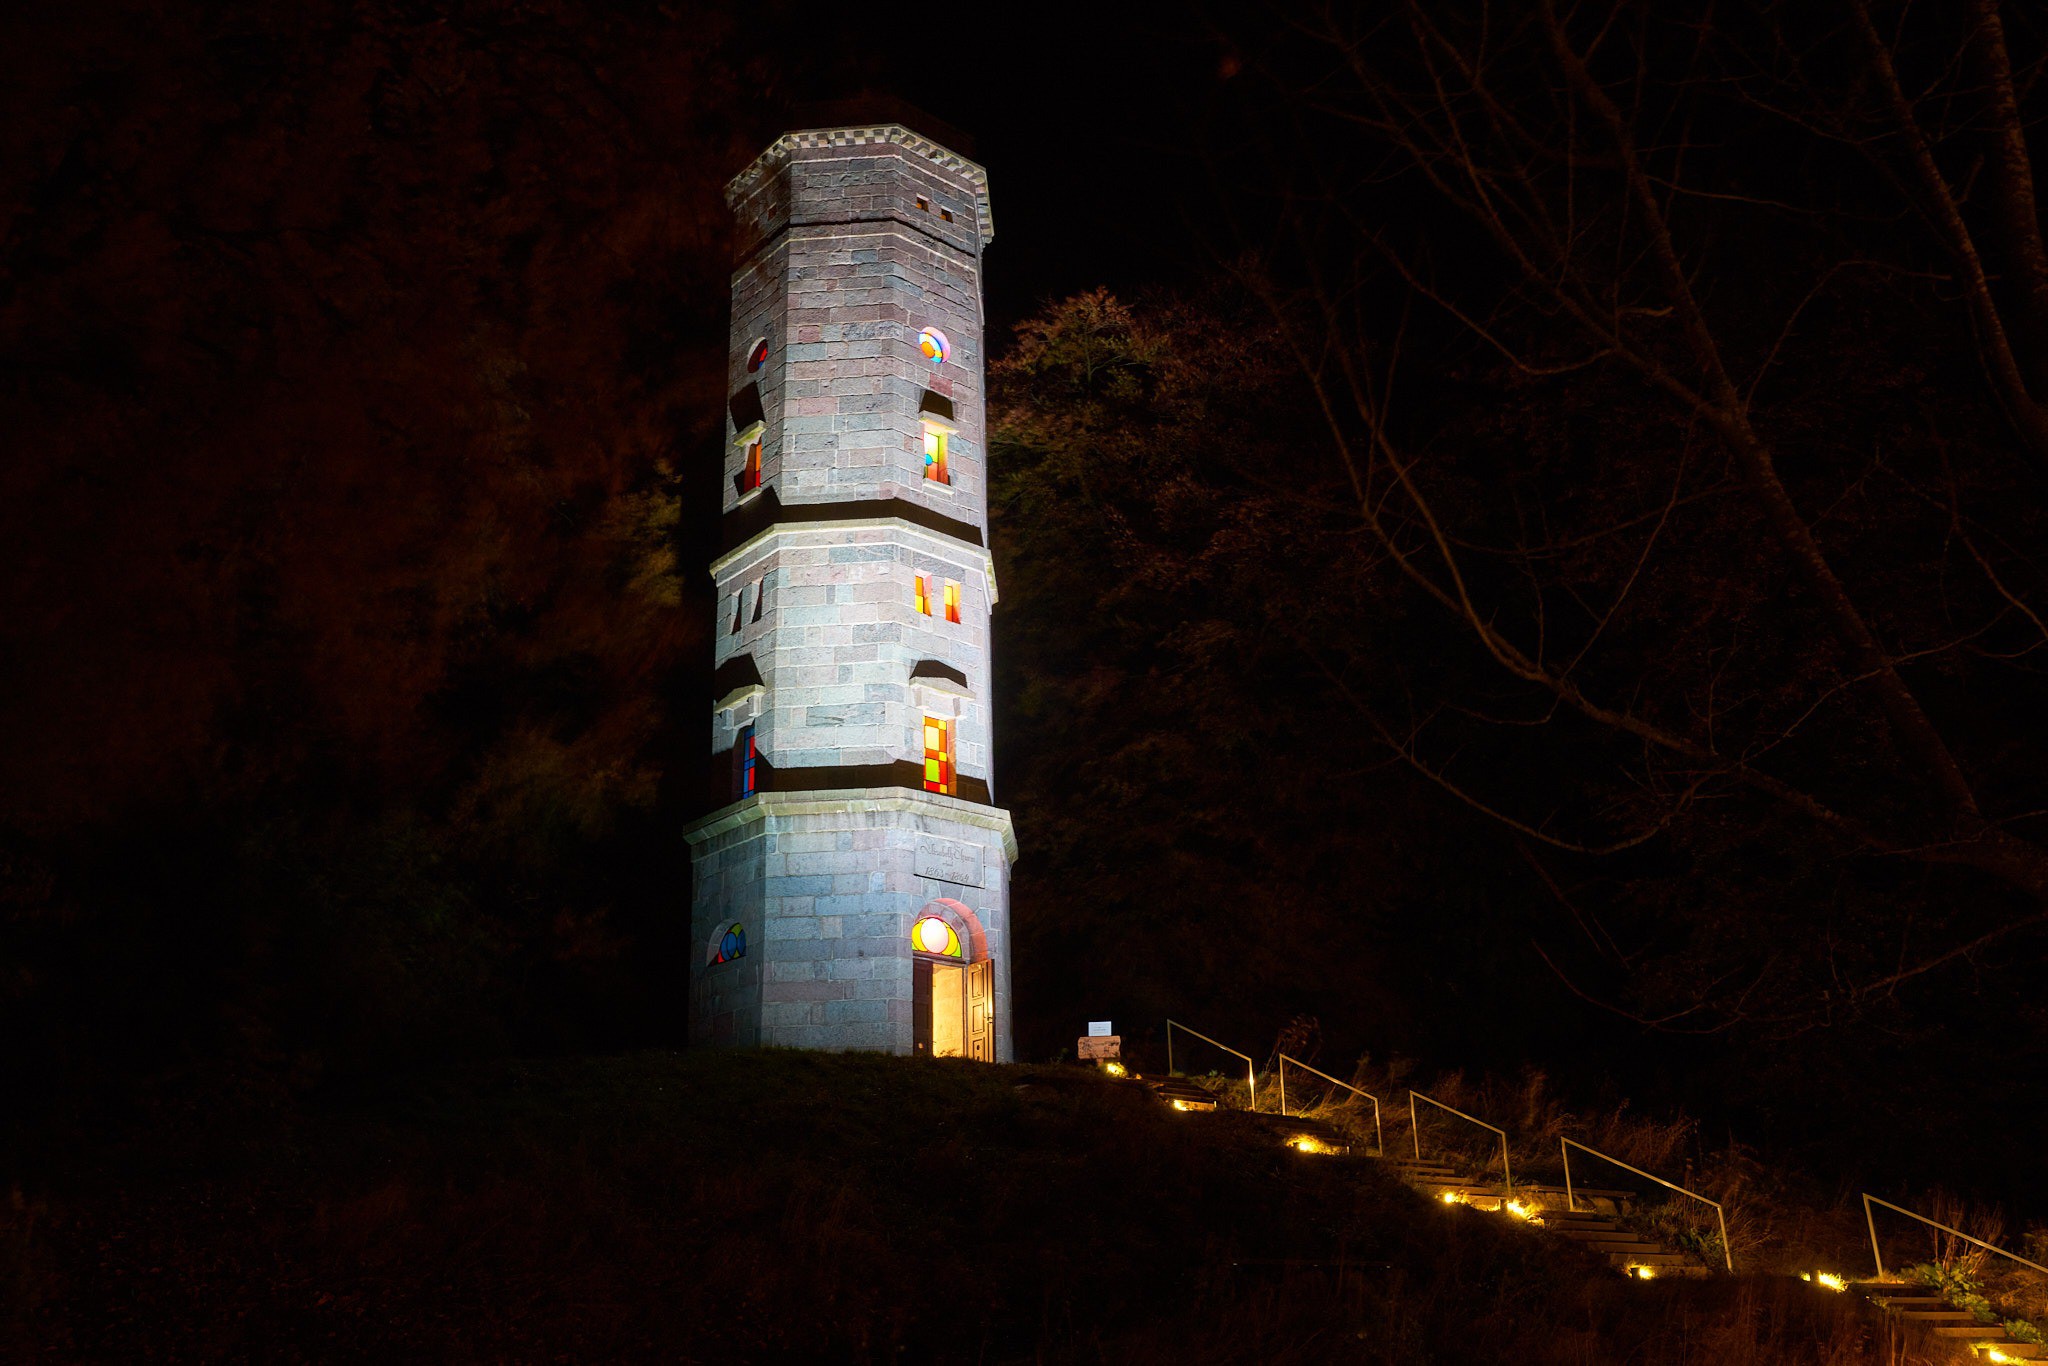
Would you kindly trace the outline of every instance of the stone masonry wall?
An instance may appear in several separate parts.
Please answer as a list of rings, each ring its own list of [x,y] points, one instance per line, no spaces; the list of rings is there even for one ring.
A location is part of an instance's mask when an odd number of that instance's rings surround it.
[[[758,1043],[771,1046],[869,1048],[908,1052],[912,1045],[910,929],[920,911],[944,897],[974,909],[998,967],[995,1003],[998,1059],[1010,1059],[1007,896],[1008,866],[1004,835],[979,808],[934,794],[891,793],[884,797],[856,794],[761,795],[739,805],[698,848],[695,937],[708,946],[713,933],[736,918],[747,925],[749,970],[761,975]],[[692,1020],[692,1041],[715,1041],[716,1018],[726,987],[701,992]],[[715,984],[736,965],[723,965],[702,974]]]
[[[720,564],[717,575],[719,611],[715,663],[750,653],[766,685],[769,705],[756,724],[756,745],[776,767],[809,767],[922,760],[921,725],[927,711],[956,718],[956,761],[960,772],[992,782],[989,625],[990,591],[985,558],[948,538],[897,525],[853,528],[789,528]],[[920,660],[938,660],[966,674],[968,697],[938,699],[911,687],[910,672]],[[712,752],[731,749],[734,727],[754,718],[723,710],[714,715]],[[948,580],[961,585],[961,622],[944,618],[943,589]],[[932,611],[916,611],[914,578],[926,576]],[[755,602],[765,594],[760,621],[753,620]]]

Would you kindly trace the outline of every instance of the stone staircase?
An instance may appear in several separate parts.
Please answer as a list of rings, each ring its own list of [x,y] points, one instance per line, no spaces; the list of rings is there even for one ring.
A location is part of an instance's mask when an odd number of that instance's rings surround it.
[[[1888,1314],[1923,1327],[1939,1338],[1949,1339],[1976,1352],[1986,1362],[2048,1360],[2048,1346],[2024,1342],[2012,1337],[2000,1324],[1982,1324],[1972,1312],[1952,1308],[1938,1292],[1928,1287],[1898,1282],[1870,1281],[1852,1283],[1850,1287]]]
[[[1493,1211],[1508,1209],[1547,1231],[1606,1259],[1609,1265],[1633,1275],[1707,1277],[1712,1272],[1690,1254],[1666,1248],[1662,1243],[1623,1227],[1617,1217],[1623,1204],[1634,1197],[1632,1191],[1574,1186],[1574,1198],[1595,1208],[1573,1212],[1565,1209],[1566,1193],[1563,1187],[1539,1183],[1517,1184],[1513,1202],[1504,1197],[1499,1186],[1470,1178],[1443,1161],[1388,1157],[1385,1161],[1410,1183],[1437,1198]]]
[[[1517,1184],[1513,1200],[1504,1197],[1500,1184],[1472,1176],[1443,1160],[1385,1156],[1377,1158],[1411,1185],[1439,1200],[1489,1211],[1505,1211],[1605,1259],[1612,1268],[1638,1277],[1674,1276],[1704,1279],[1712,1272],[1695,1258],[1622,1226],[1617,1216],[1635,1192],[1574,1185],[1572,1203],[1592,1207],[1570,1212],[1564,1187],[1539,1183]],[[1338,1130],[1318,1120],[1259,1112],[1232,1112],[1275,1131],[1285,1141],[1311,1152],[1350,1155],[1348,1141]],[[1164,1102],[1180,1110],[1212,1111],[1218,1108],[1216,1095],[1192,1081],[1179,1076],[1146,1076],[1138,1078]]]
[[[1569,1202],[1564,1187],[1540,1183],[1517,1184],[1510,1200],[1499,1185],[1441,1160],[1382,1155],[1373,1159],[1394,1170],[1406,1182],[1436,1199],[1514,1215],[1607,1261],[1608,1265],[1630,1276],[1709,1278],[1715,1271],[1692,1256],[1623,1226],[1619,1217],[1636,1192],[1574,1185]],[[1847,1285],[1879,1311],[1969,1351],[1986,1366],[1998,1363],[2048,1361],[2048,1346],[2015,1339],[2001,1324],[1983,1324],[1973,1312],[1954,1308],[1932,1288],[1898,1281],[1860,1281]],[[1344,1135],[1326,1123],[1304,1117],[1242,1112],[1239,1117],[1272,1129],[1286,1141],[1311,1152],[1348,1156],[1352,1152]],[[1216,1094],[1182,1076],[1137,1078],[1165,1103],[1181,1110],[1215,1111],[1219,1108]],[[1831,1277],[1821,1277],[1836,1289],[1846,1288]],[[1567,1203],[1591,1208],[1570,1209]]]

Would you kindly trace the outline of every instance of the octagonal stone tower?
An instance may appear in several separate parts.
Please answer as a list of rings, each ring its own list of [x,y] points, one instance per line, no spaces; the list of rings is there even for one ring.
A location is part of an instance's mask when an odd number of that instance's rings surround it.
[[[1011,1058],[1008,886],[1016,846],[1008,813],[992,803],[989,612],[997,593],[987,537],[981,252],[992,236],[985,170],[903,122],[872,122],[785,133],[726,188],[739,227],[732,310],[722,552],[710,567],[718,592],[711,740],[716,810],[686,830],[694,859],[691,1041]]]

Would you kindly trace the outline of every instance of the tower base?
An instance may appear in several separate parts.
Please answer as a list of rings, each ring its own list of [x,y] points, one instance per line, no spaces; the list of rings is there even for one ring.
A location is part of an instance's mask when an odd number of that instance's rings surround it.
[[[1008,892],[1016,845],[1008,811],[938,794],[903,789],[757,793],[686,828],[694,873],[690,1042],[914,1053],[957,1043],[961,1055],[1012,1061]],[[913,926],[937,916],[957,933],[958,956],[923,953],[912,943]],[[959,993],[960,1024],[954,1027],[950,993]]]

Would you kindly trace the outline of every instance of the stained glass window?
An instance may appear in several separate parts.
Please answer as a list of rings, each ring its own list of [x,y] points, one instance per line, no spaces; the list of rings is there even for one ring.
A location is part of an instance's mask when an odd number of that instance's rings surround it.
[[[953,793],[955,784],[955,770],[950,721],[926,716],[923,727],[924,747],[924,786],[926,790],[947,794]]]
[[[736,797],[742,798],[755,794],[758,779],[757,752],[754,725],[750,724],[741,729],[736,739],[735,750],[735,777]]]
[[[928,327],[921,330],[919,337],[919,344],[923,356],[934,364],[941,366],[950,358],[951,348],[950,343],[944,333],[935,328]]]
[[[746,950],[745,932],[741,923],[735,922],[722,935],[718,944],[712,952],[709,962],[714,965],[735,961],[745,956]]]
[[[915,576],[915,603],[916,609],[920,614],[931,615],[931,610],[927,577],[920,574]]]
[[[926,479],[941,483],[950,483],[948,468],[948,436],[946,432],[927,423],[923,430],[923,443],[925,463],[924,474]]]
[[[944,595],[945,618],[948,622],[957,623],[961,621],[960,603],[961,599],[961,584],[949,581],[945,584]]]
[[[747,368],[749,373],[759,372],[769,356],[769,343],[767,338],[764,336],[756,339],[748,353]]]
[[[761,458],[762,442],[758,439],[750,442],[746,450],[745,461],[739,483],[740,492],[745,493],[761,487]]]
[[[957,958],[963,957],[957,933],[947,921],[937,916],[926,916],[916,921],[912,931],[912,941],[914,948],[931,954]]]

